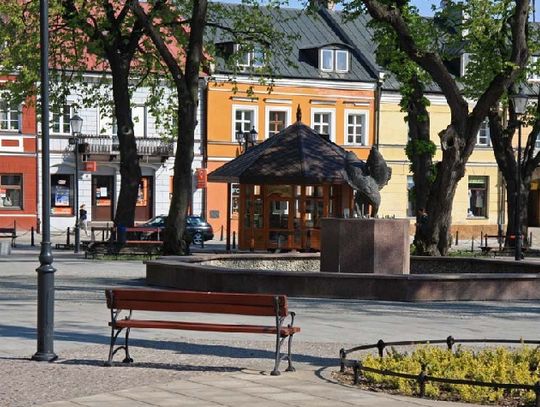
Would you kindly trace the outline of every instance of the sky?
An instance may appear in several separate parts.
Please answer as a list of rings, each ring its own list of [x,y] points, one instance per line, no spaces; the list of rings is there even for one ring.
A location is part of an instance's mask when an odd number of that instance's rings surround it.
[[[416,6],[419,10],[421,15],[428,16],[433,15],[432,9],[432,5],[440,6],[440,0],[411,0],[412,4]],[[305,3],[310,0],[289,0],[289,7],[298,8],[302,8]],[[535,11],[536,21],[540,21],[540,2],[538,2],[538,6]],[[230,3],[240,3],[242,0],[218,0]],[[536,0],[531,0],[531,4],[536,3]]]

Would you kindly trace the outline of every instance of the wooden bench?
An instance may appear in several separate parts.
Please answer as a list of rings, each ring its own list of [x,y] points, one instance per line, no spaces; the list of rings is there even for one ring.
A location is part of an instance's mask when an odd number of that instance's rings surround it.
[[[300,332],[300,328],[293,326],[296,313],[288,311],[287,296],[281,295],[204,292],[147,289],[108,289],[106,291],[107,306],[111,311],[111,338],[109,355],[105,366],[111,366],[114,354],[124,348],[125,354],[124,363],[130,363],[134,360],[130,357],[128,341],[131,328],[147,328],[242,333],[271,334],[276,335],[275,364],[271,375],[280,375],[279,366],[281,361],[286,359],[288,363],[287,371],[294,371],[291,359],[291,349],[293,334]],[[133,311],[182,312],[221,314],[231,314],[251,316],[267,316],[275,318],[275,323],[271,325],[235,324],[224,324],[197,322],[162,320],[134,319]],[[124,345],[115,348],[116,341],[123,329],[126,329]],[[288,349],[287,354],[281,355],[282,344],[288,338]],[[124,309],[127,314],[124,318],[119,317]],[[290,323],[285,324],[288,318]]]
[[[12,247],[16,247],[15,239],[17,238],[16,232],[16,228],[0,228],[0,238],[6,238],[11,239],[11,245]]]

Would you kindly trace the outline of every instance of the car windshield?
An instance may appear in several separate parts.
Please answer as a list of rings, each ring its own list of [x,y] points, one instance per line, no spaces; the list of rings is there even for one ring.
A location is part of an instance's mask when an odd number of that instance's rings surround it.
[[[144,224],[146,226],[164,226],[166,222],[166,217],[162,216],[158,216],[151,219]]]
[[[197,217],[187,217],[186,219],[188,224],[194,225],[198,225],[202,223],[202,222],[201,218]]]

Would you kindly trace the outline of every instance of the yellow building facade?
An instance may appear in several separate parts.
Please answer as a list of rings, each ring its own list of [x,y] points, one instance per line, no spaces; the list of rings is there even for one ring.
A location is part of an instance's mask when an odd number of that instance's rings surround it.
[[[481,233],[493,235],[497,233],[500,223],[504,229],[506,222],[506,194],[502,178],[489,142],[489,130],[484,126],[477,138],[477,145],[467,164],[465,175],[459,182],[453,203],[452,218],[452,230],[454,235],[458,230],[459,237],[480,239]],[[382,191],[382,202],[380,211],[382,216],[409,217],[413,224],[415,213],[408,198],[408,190],[412,185],[412,175],[409,162],[405,154],[408,132],[405,116],[399,105],[400,95],[393,92],[383,92],[380,107],[380,150],[392,169],[392,178],[387,186]],[[441,159],[440,140],[438,134],[450,124],[450,111],[445,99],[439,95],[427,95],[430,102],[428,109],[430,117],[431,140],[437,145],[437,152],[434,158],[434,162]],[[524,131],[523,140],[527,136]]]

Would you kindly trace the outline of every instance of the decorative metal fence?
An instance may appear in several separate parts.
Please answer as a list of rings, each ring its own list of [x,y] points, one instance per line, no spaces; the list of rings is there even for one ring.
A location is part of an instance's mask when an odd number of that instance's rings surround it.
[[[457,343],[484,343],[529,344],[540,345],[540,341],[534,340],[487,339],[454,339],[451,335],[444,339],[389,342],[385,342],[381,339],[377,343],[359,346],[347,350],[342,348],[340,351],[340,370],[343,374],[345,367],[349,367],[353,369],[353,383],[358,385],[362,372],[367,372],[413,380],[418,383],[418,396],[422,398],[425,394],[426,383],[431,382],[459,385],[465,385],[486,387],[490,387],[496,389],[521,389],[535,392],[535,406],[540,407],[540,380],[534,384],[521,384],[509,383],[487,382],[463,379],[457,379],[431,376],[427,374],[425,365],[421,365],[421,370],[418,374],[414,374],[377,369],[369,367],[363,365],[361,360],[346,359],[348,355],[354,352],[372,349],[378,349],[379,356],[383,358],[384,350],[387,346],[410,346],[426,344],[446,344],[449,350],[453,350],[453,345]]]

